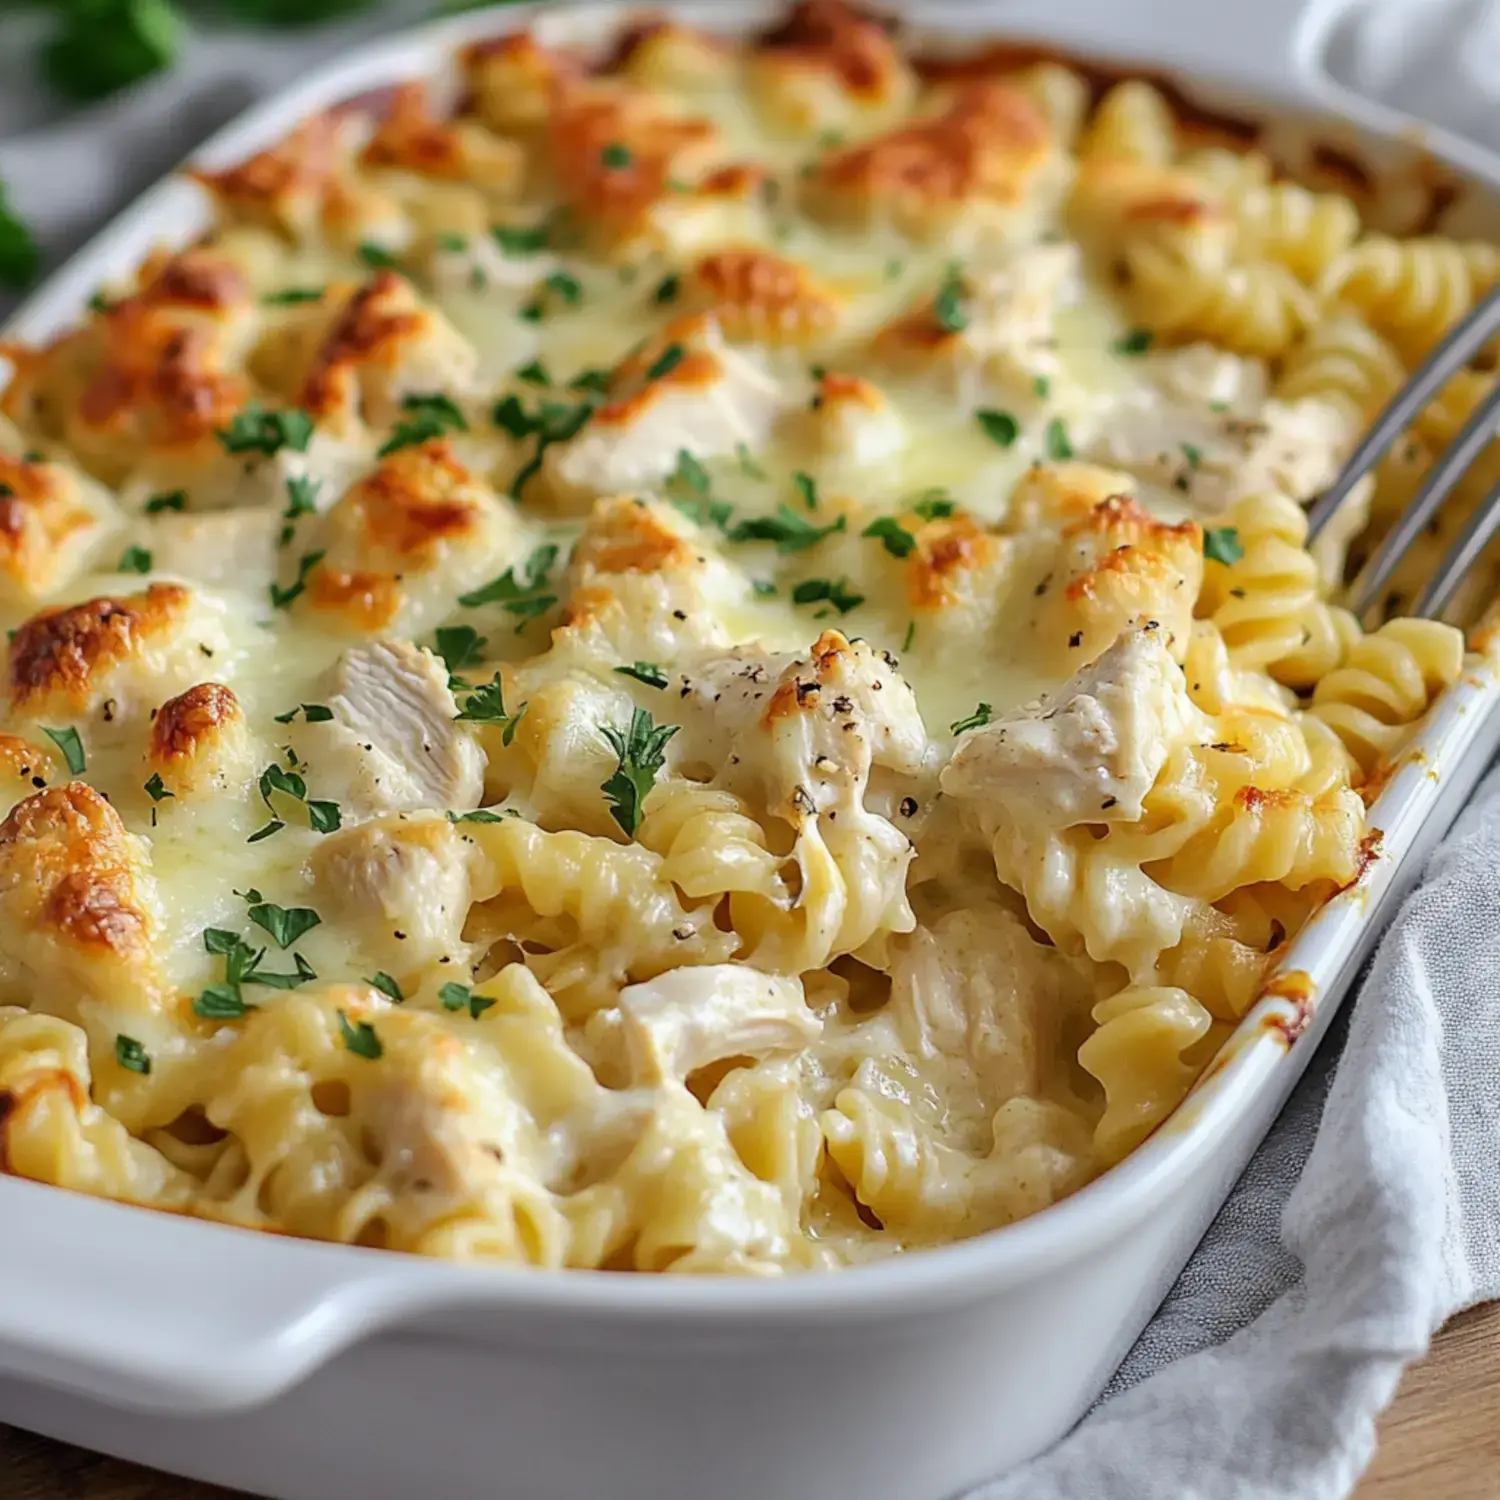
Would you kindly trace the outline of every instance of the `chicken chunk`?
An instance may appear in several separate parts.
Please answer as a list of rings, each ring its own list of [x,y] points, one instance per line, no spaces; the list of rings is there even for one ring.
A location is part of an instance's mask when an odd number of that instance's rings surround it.
[[[684,1080],[693,1071],[714,1062],[737,1056],[760,1058],[777,1051],[798,1051],[816,1039],[822,1024],[808,1008],[799,978],[766,974],[744,965],[725,964],[676,969],[621,991],[619,1001],[621,1027],[633,1081],[648,1085],[665,1079]]]
[[[356,923],[372,950],[372,959],[399,976],[466,954],[461,935],[471,900],[469,849],[455,827],[441,816],[411,817],[397,813],[335,833],[318,846],[313,866],[327,906]]]
[[[347,820],[363,820],[382,813],[428,808],[469,810],[479,806],[485,758],[469,727],[455,722],[457,710],[442,662],[431,653],[404,642],[377,641],[350,648],[331,671],[323,699],[334,715],[331,720],[300,725],[295,746],[321,796],[337,799]]]
[[[1056,829],[1084,823],[1139,820],[1144,800],[1172,749],[1187,743],[1206,743],[1211,736],[1212,723],[1191,704],[1183,671],[1168,654],[1159,629],[1140,629],[1123,634],[1099,659],[1082,669],[1056,691],[963,735],[940,780],[947,795],[1003,804],[1013,815]]]
[[[547,448],[542,477],[556,507],[573,514],[585,509],[598,496],[653,487],[671,475],[682,451],[699,460],[732,455],[740,444],[759,452],[790,399],[780,383],[753,356],[727,346],[712,319],[694,319],[668,330],[660,347],[646,351],[618,374],[627,393],[601,406],[576,437]]]

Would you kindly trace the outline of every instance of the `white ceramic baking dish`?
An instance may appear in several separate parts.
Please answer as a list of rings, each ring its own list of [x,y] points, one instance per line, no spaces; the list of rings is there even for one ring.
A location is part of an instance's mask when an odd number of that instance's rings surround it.
[[[511,1497],[518,1499],[935,1500],[1038,1451],[1063,1434],[1093,1400],[1165,1293],[1294,1085],[1385,920],[1500,743],[1500,681],[1477,662],[1439,706],[1372,812],[1381,836],[1360,882],[1332,902],[1290,948],[1277,979],[1180,1113],[1128,1161],[1063,1204],[1014,1227],[957,1246],[829,1276],[771,1282],[479,1269],[243,1233],[0,1178],[0,1419],[157,1466],[291,1500]],[[1000,30],[1219,81],[1201,95],[1247,112],[1339,109],[1360,120],[1352,142],[1400,172],[1413,147],[1403,121],[1336,89],[1317,68],[1330,7],[1264,0],[1251,7],[1196,0],[1014,0],[1014,4],[919,6],[922,28],[957,36]],[[456,43],[530,22],[533,7],[509,7],[385,40],[323,69],[221,133],[195,159],[221,166],[269,143],[306,113],[403,78],[440,72]],[[75,318],[98,283],[133,267],[154,242],[187,240],[204,226],[197,192],[175,180],[155,188],[29,301],[7,332],[39,340]],[[1477,202],[1494,216],[1500,160],[1432,133],[1427,144],[1478,179]],[[547,13],[546,26],[599,41],[624,18],[622,6]],[[723,3],[653,6],[720,29],[752,22],[770,6]]]

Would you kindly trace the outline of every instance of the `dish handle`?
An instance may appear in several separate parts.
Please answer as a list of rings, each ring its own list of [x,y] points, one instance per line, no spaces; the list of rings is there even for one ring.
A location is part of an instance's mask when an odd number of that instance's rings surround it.
[[[274,1398],[371,1333],[444,1298],[433,1266],[406,1257],[272,1237],[114,1204],[12,1178],[0,1177],[0,1375],[52,1385],[114,1405],[188,1417],[247,1409]]]

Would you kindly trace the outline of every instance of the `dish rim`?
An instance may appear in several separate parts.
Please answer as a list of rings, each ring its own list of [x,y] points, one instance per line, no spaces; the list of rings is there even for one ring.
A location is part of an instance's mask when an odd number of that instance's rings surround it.
[[[1500,706],[1500,682],[1487,661],[1468,657],[1463,678],[1433,708],[1369,813],[1370,827],[1385,836],[1357,880],[1316,912],[1267,977],[1260,1001],[1246,1014],[1182,1106],[1130,1156],[1068,1197],[1012,1224],[958,1241],[839,1268],[838,1272],[767,1278],[653,1276],[450,1262],[264,1233],[104,1198],[88,1199],[89,1207],[117,1212],[121,1234],[135,1227],[236,1237],[268,1258],[336,1259],[347,1271],[323,1298],[364,1287],[344,1321],[453,1306],[610,1314],[625,1321],[715,1316],[738,1323],[840,1322],[872,1312],[907,1315],[953,1305],[980,1291],[994,1293],[1078,1259],[1150,1213],[1222,1142],[1296,1047],[1313,1049],[1345,997],[1343,979],[1369,909],[1381,900],[1437,801],[1442,771],[1459,761]],[[5,320],[0,336],[35,342],[75,319],[100,281],[134,268],[157,233],[182,233],[198,193],[182,177],[183,167],[224,165],[272,142],[304,115],[411,77],[433,77],[466,41],[514,32],[541,18],[549,30],[584,30],[604,21],[614,31],[633,17],[662,15],[741,26],[782,9],[781,0],[598,0],[580,5],[512,4],[403,29],[323,64],[235,117],[95,234]],[[882,7],[923,31],[1022,41],[1015,23],[1028,10],[885,0]],[[1245,87],[1249,108],[1327,108],[1328,98],[1294,75],[1281,91],[1230,66],[1213,75],[1194,65],[1189,85]],[[1500,158],[1473,146],[1459,153],[1434,129],[1427,138],[1431,153],[1500,192]],[[1311,28],[1336,18],[1330,5],[1274,0],[1274,8],[1308,22],[1293,47],[1305,62]],[[1395,141],[1394,112],[1364,103],[1348,114],[1372,137]],[[58,1193],[51,1185],[0,1175],[0,1193]],[[1095,55],[1118,59],[1121,68],[1150,67],[1108,42]],[[1159,71],[1181,72],[1190,65],[1161,60],[1159,44],[1151,49]],[[1048,40],[1060,52],[1089,52],[1069,39]],[[1307,982],[1294,994],[1286,980],[1298,974]],[[298,1261],[286,1259],[286,1275],[296,1278]]]

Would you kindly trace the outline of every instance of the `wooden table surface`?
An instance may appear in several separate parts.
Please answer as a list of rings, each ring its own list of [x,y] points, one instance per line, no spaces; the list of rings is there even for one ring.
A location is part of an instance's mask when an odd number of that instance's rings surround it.
[[[1380,1424],[1380,1449],[1354,1500],[1494,1500],[1500,1493],[1500,1302],[1463,1313],[1438,1335],[1429,1358],[1410,1369],[1394,1403]],[[5,1500],[235,1500],[229,1491],[171,1478],[0,1426],[0,1496]]]

